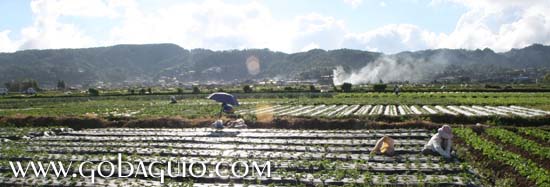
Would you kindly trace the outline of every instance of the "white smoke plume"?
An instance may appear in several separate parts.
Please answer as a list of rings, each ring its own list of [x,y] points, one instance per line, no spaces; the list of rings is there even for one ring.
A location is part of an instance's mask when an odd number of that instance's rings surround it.
[[[444,70],[450,64],[443,58],[437,56],[428,60],[424,59],[417,59],[404,55],[394,56],[396,55],[388,56],[384,55],[359,70],[348,72],[346,72],[342,66],[338,66],[333,71],[333,80],[335,85],[340,85],[344,83],[363,84],[378,83],[379,81],[388,82],[402,82],[406,81],[413,82],[427,82],[433,80],[436,75]]]

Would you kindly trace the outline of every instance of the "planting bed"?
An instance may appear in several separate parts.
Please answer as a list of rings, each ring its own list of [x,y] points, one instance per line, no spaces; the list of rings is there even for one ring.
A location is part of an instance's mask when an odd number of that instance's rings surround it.
[[[450,105],[446,106],[438,105],[426,105],[420,106],[410,105],[295,105],[277,105],[272,107],[264,107],[256,109],[250,109],[238,111],[239,114],[259,115],[260,114],[270,114],[278,116],[325,116],[330,117],[353,116],[378,115],[392,116],[415,115],[446,114],[453,115],[476,116],[511,116],[530,117],[550,115],[550,112],[542,110],[512,105],[510,106],[479,106],[475,105],[471,106],[461,105]]]
[[[470,163],[484,171],[484,175],[492,181],[492,185],[500,186],[499,181],[506,181],[501,183],[512,186],[550,186],[550,166],[548,162],[550,147],[539,144],[550,137],[547,131],[535,128],[509,128],[510,130],[497,127],[491,127],[487,128],[477,128],[473,130],[470,128],[455,128],[454,130],[460,140],[461,149],[466,148],[460,155],[470,158]],[[500,170],[495,170],[489,166],[498,167]]]
[[[232,163],[239,161],[255,161],[259,163],[271,162],[271,177],[251,175],[242,178],[218,176],[210,170],[203,177],[166,176],[164,185],[179,186],[183,183],[198,186],[218,186],[245,185],[255,186],[276,185],[294,186],[303,185],[393,185],[406,186],[429,185],[476,186],[480,184],[477,176],[466,163],[457,158],[445,160],[440,157],[420,154],[421,148],[429,139],[433,132],[426,129],[313,130],[253,129],[233,129],[215,130],[206,128],[166,129],[107,128],[74,131],[62,131],[49,135],[45,135],[11,141],[1,145],[0,185],[93,186],[153,186],[162,185],[159,178],[139,175],[128,178],[97,178],[94,184],[87,178],[78,177],[74,178],[38,178],[34,177],[18,178],[14,177],[6,161],[50,161],[73,162],[74,165],[86,161],[97,163],[104,161],[116,161],[118,152],[122,154],[125,161],[150,163],[156,161],[168,161],[172,159],[178,159],[183,162],[204,161],[208,168],[213,168],[217,162]],[[305,110],[329,108],[323,115],[350,115],[367,110],[372,106],[343,105],[341,106],[300,106],[292,107],[276,106],[287,110],[278,113],[291,112],[295,113],[298,109]],[[377,139],[387,134],[396,139],[396,156],[371,155],[370,151]],[[414,113],[411,107],[395,105],[389,109],[391,113],[402,110]],[[156,164],[152,170],[158,175],[162,167]],[[121,170],[125,175],[131,170],[128,166],[123,166]],[[89,175],[94,171],[85,170]]]

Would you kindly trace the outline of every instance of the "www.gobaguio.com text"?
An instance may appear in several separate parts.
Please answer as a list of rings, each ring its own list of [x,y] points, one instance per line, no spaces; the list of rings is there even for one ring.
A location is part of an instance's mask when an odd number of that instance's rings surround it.
[[[139,160],[132,162],[123,160],[121,154],[119,153],[115,162],[106,160],[93,162],[91,161],[85,161],[77,163],[56,161],[29,161],[25,163],[18,161],[10,161],[9,163],[14,177],[20,177],[24,178],[29,176],[44,177],[51,175],[57,178],[74,177],[81,177],[90,179],[93,184],[97,177],[107,178],[114,177],[122,178],[137,177],[146,177],[159,178],[162,184],[166,176],[174,178],[177,177],[186,177],[190,176],[196,178],[205,177],[208,173],[212,173],[216,176],[221,177],[233,177],[242,178],[248,176],[267,177],[271,177],[271,161],[257,162],[257,161],[215,162],[206,162],[198,160],[194,161],[185,161],[173,158],[169,160],[157,160],[146,162]],[[213,167],[207,167],[210,163]]]

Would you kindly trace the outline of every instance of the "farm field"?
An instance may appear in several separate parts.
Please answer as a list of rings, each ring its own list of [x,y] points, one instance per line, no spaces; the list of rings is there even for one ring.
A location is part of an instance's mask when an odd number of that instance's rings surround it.
[[[122,0],[69,1],[65,0],[0,0],[0,81],[0,187],[192,187],[459,187],[550,187],[550,0],[430,0],[374,1],[370,0],[294,1],[266,0]]]
[[[76,97],[26,97],[20,98],[0,97],[0,116],[82,116],[107,118],[112,117],[124,117],[141,118],[158,117],[179,116],[187,118],[199,118],[215,116],[219,109],[219,104],[205,98],[207,94],[183,94],[175,96],[180,100],[177,104],[169,104],[169,95],[141,95],[119,96],[106,96],[92,97],[88,96]],[[498,92],[499,93],[483,92],[410,92],[397,95],[389,93],[279,93],[270,94],[262,93],[236,94],[241,104],[236,110],[247,110],[260,108],[264,106],[281,105],[366,105],[393,105],[422,106],[426,105],[431,106],[439,105],[444,106],[460,106],[464,105],[471,106],[509,106],[513,105],[542,110],[550,111],[550,94],[544,93]],[[421,108],[417,109],[424,113],[430,113]]]
[[[549,186],[550,132],[548,121],[550,112],[550,96],[545,93],[514,93],[420,92],[397,95],[384,93],[290,94],[241,94],[236,112],[252,128],[216,130],[208,127],[216,118],[220,110],[220,104],[206,99],[204,95],[177,95],[178,103],[170,104],[167,95],[75,97],[0,98],[0,186],[258,186],[324,186],[328,185],[369,186]],[[88,161],[94,166],[104,161],[117,161],[119,152],[123,161],[149,164],[159,161],[177,160],[183,162],[204,161],[207,171],[203,176],[166,176],[161,180],[158,176],[169,167],[160,164],[152,166],[152,176],[132,175],[128,178],[98,177],[99,173],[109,173],[109,167],[104,165],[98,170],[91,167],[83,169],[84,175],[96,175],[94,183],[87,177],[37,177],[31,174],[24,178],[14,177],[9,162],[21,161],[24,167],[29,161],[58,162],[77,166]],[[451,124],[454,134],[453,159],[446,160],[441,157],[421,154],[420,151],[441,124]],[[229,163],[250,161],[265,163],[270,160],[271,177],[250,175],[243,177],[218,176],[214,171],[216,164],[222,162],[223,174],[231,173]],[[396,139],[396,156],[386,156],[369,154],[376,140],[385,135]],[[238,172],[255,171],[254,165],[246,167],[238,167]],[[132,173],[131,167],[123,166],[120,171],[125,175]],[[502,120],[507,123],[486,123],[493,119]],[[179,121],[199,121],[194,124]],[[72,167],[71,173],[79,169]],[[385,117],[392,120],[383,121]]]
[[[254,115],[271,114],[279,116],[283,116],[287,115],[292,116],[320,116],[333,117],[352,116],[375,115],[397,116],[412,115],[448,114],[453,115],[478,116],[489,116],[493,115],[502,116],[510,116],[512,115],[524,117],[531,117],[548,115],[550,112],[542,110],[511,105],[513,106],[467,106],[463,105],[459,106],[452,105],[448,106],[434,105],[425,105],[421,106],[417,105],[360,105],[276,105],[274,106],[267,106],[262,108],[245,110],[238,111],[237,113],[245,115],[249,114]]]
[[[271,162],[271,177],[247,177],[232,180],[228,178],[218,177],[213,173],[208,173],[203,177],[184,179],[189,184],[233,184],[301,186],[299,185],[384,185],[388,184],[411,185],[444,185],[467,186],[477,185],[479,180],[467,164],[456,159],[447,160],[434,156],[423,155],[418,152],[430,137],[430,131],[425,129],[388,129],[366,130],[316,130],[230,129],[219,131],[208,129],[93,129],[77,131],[59,131],[55,135],[45,136],[37,136],[30,140],[13,141],[2,145],[3,150],[0,159],[13,161],[42,160],[79,163],[88,160],[97,163],[103,160],[116,160],[117,153],[122,153],[127,161],[141,160],[148,163],[154,160],[168,160],[172,158],[180,158],[184,160],[206,160],[209,168],[217,161],[231,162],[252,160],[260,163]],[[20,184],[29,185],[66,185],[73,184],[80,185],[91,184],[84,179],[50,179],[49,183],[39,179],[25,181],[9,177],[10,168],[0,167],[1,174],[0,183],[6,185]],[[396,138],[396,156],[392,157],[369,154],[376,140],[385,134]],[[128,182],[133,185],[160,185],[159,179],[139,177],[121,180],[116,178],[96,181],[98,185],[107,185]],[[172,177],[164,180],[166,185],[181,185],[182,177]],[[8,152],[16,147],[18,152]],[[160,172],[160,167],[155,169]]]
[[[3,127],[0,136],[9,140],[2,144],[0,158],[0,185],[26,185],[81,186],[107,185],[154,186],[159,185],[176,186],[187,185],[202,186],[235,185],[262,186],[273,185],[296,186],[325,185],[398,185],[421,186],[429,185],[460,186],[478,186],[490,183],[500,186],[515,185],[544,186],[550,184],[548,158],[550,130],[528,127],[515,128],[485,127],[472,128],[466,126],[453,128],[457,136],[452,159],[446,160],[441,157],[421,154],[420,150],[435,131],[429,128],[398,128],[347,130],[301,130],[279,129],[235,129],[215,130],[208,128],[183,128],[174,129],[142,128],[110,128],[75,130],[67,128],[21,128]],[[85,161],[97,164],[103,161],[117,162],[119,152],[123,161],[150,163],[154,161],[167,161],[179,158],[181,162],[204,161],[208,168],[213,168],[217,162],[233,163],[238,161],[263,163],[270,161],[271,177],[247,176],[242,178],[220,177],[209,170],[201,177],[183,176],[166,177],[162,184],[159,178],[136,175],[129,178],[103,177],[96,178],[93,185],[87,177],[67,178],[58,178],[51,176],[45,179],[33,176],[25,179],[13,177],[8,162],[19,161],[26,164],[29,160],[46,162],[55,161],[77,165]],[[396,139],[396,156],[372,155],[370,151],[377,139],[387,134]],[[122,173],[127,174],[131,172],[130,167],[122,167]],[[166,168],[160,166],[152,169],[157,173]],[[501,171],[493,171],[491,167],[501,167]],[[91,175],[93,168],[84,171]],[[222,171],[229,172],[229,166]],[[103,173],[110,171],[108,166]]]

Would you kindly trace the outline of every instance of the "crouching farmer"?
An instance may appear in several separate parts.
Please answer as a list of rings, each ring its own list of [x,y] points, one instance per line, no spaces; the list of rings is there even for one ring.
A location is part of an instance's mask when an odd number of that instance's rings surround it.
[[[424,147],[422,151],[423,154],[427,154],[440,155],[444,157],[445,158],[451,158],[451,150],[452,140],[453,136],[451,128],[449,125],[443,125],[442,127],[438,129],[438,132],[434,135],[433,135],[429,141]]]
[[[394,140],[388,136],[386,135],[377,141],[375,146],[371,152],[371,154],[382,154],[386,155],[391,156],[394,154]]]

